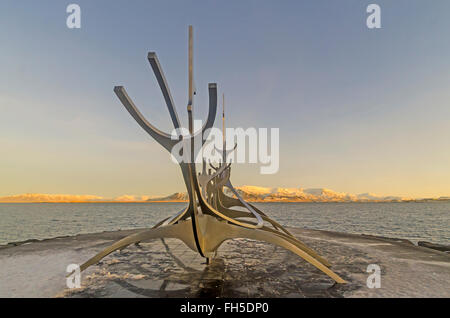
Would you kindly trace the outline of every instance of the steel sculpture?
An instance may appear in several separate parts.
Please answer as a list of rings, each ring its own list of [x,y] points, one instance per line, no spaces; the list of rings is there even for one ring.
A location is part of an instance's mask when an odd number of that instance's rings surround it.
[[[246,202],[230,182],[231,164],[227,162],[227,153],[224,135],[222,160],[218,167],[211,165],[207,172],[205,159],[203,162],[202,173],[196,173],[195,159],[199,152],[194,149],[194,138],[201,138],[201,145],[204,145],[208,132],[215,120],[217,108],[217,85],[213,83],[208,84],[209,94],[209,110],[206,122],[199,131],[193,132],[193,99],[194,95],[193,74],[193,26],[189,26],[188,80],[189,82],[187,112],[188,110],[189,132],[188,136],[180,134],[174,139],[171,135],[160,130],[148,122],[135,105],[123,86],[115,86],[114,91],[123,105],[142,128],[170,153],[179,141],[190,143],[190,162],[179,162],[189,198],[188,206],[173,216],[161,221],[151,228],[124,238],[105,249],[80,266],[80,271],[84,270],[91,265],[95,264],[114,251],[122,249],[130,245],[157,238],[175,238],[181,240],[190,248],[206,258],[207,265],[211,262],[221,244],[227,240],[237,238],[245,238],[263,241],[280,246],[296,254],[319,269],[338,283],[346,283],[343,279],[329,269],[330,263],[299,240],[286,229],[250,203]],[[148,56],[148,60],[158,82],[168,109],[174,128],[182,129],[171,94],[156,53],[150,52]],[[223,132],[225,135],[225,113],[223,108],[222,116],[223,126]],[[235,197],[225,195],[224,189],[228,189]],[[240,210],[233,209],[233,207],[245,208],[247,212]]]

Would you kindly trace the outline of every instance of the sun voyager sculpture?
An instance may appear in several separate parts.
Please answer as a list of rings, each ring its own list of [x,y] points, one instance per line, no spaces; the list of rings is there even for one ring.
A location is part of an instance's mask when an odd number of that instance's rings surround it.
[[[119,240],[96,255],[80,266],[81,271],[98,262],[103,258],[116,250],[120,250],[130,245],[158,238],[175,238],[181,240],[191,249],[207,259],[205,263],[209,264],[216,254],[217,250],[224,241],[237,238],[244,238],[263,241],[280,246],[296,254],[320,270],[338,283],[345,283],[345,280],[329,269],[330,263],[300,241],[286,229],[250,203],[246,202],[235,189],[230,181],[231,163],[227,163],[226,159],[227,155],[224,138],[223,157],[218,167],[214,167],[210,162],[211,169],[206,170],[204,159],[202,172],[197,174],[195,160],[199,150],[194,148],[194,140],[200,136],[203,147],[208,131],[214,124],[217,110],[217,85],[209,82],[209,108],[207,120],[201,129],[197,132],[193,132],[193,99],[194,95],[193,74],[193,28],[189,25],[189,34],[188,73],[189,81],[187,109],[188,113],[189,135],[179,135],[177,140],[171,135],[159,130],[146,120],[128,95],[124,87],[118,85],[113,90],[123,105],[140,126],[154,139],[162,146],[171,153],[177,143],[182,140],[190,145],[191,162],[179,162],[180,167],[187,190],[189,201],[188,206],[174,215],[159,222],[152,228],[142,231]],[[168,85],[155,52],[149,52],[148,60],[156,77],[166,103],[175,130],[182,128],[178,116]],[[225,188],[234,193],[234,198],[225,194]]]

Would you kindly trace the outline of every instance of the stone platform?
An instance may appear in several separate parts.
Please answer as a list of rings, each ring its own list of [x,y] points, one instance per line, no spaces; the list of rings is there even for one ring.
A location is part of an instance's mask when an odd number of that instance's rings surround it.
[[[82,273],[82,287],[78,289],[65,289],[65,268],[70,263],[80,264],[111,243],[136,231],[120,231],[64,237],[0,248],[0,296],[5,297],[175,297],[387,297],[450,297],[450,256],[445,253],[414,245],[410,241],[369,236],[291,228],[292,233],[329,260],[334,271],[347,280],[348,284],[336,284],[324,274],[292,253],[276,246],[256,241],[240,239],[225,242],[219,249],[217,257],[207,266],[204,259],[175,239],[156,240],[127,248],[107,256],[102,262]],[[381,288],[371,289],[365,284],[369,275],[366,271],[368,264],[378,264],[381,269]]]

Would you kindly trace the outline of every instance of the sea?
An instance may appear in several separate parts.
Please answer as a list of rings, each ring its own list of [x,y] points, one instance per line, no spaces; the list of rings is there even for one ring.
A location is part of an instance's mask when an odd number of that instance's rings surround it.
[[[407,239],[415,243],[419,241],[426,241],[441,244],[450,245],[450,202],[446,201],[436,202],[357,203],[255,203],[255,205],[273,219],[286,226],[360,234],[365,234],[397,238]],[[115,230],[151,227],[157,222],[180,211],[187,203],[13,203],[0,203],[0,245],[33,239],[44,239],[56,237]]]

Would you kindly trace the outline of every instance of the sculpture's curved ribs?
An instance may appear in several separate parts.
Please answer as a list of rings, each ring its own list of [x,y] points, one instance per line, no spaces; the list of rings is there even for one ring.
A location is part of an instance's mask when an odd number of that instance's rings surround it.
[[[218,148],[214,146],[215,151],[222,152],[224,153],[224,158],[226,158],[230,155],[228,154],[231,154],[235,149],[236,151],[237,145],[236,141],[235,144],[233,148],[228,150],[226,149],[218,149]],[[215,169],[218,169],[216,168],[212,167]]]
[[[173,125],[175,129],[179,129],[181,127],[177,112],[170,91],[165,77],[163,73],[162,68],[155,52],[149,52],[147,57],[161,90],[167,106]]]
[[[230,208],[234,206],[242,207],[246,207],[241,204],[234,204],[230,206],[226,206],[222,204],[223,195],[225,195],[221,192],[218,192],[218,199],[220,207],[225,211],[235,211],[231,213],[230,217],[241,217],[254,218],[254,216],[252,213],[243,211],[238,211]],[[275,221],[271,219],[266,215],[259,212],[258,212],[261,216],[263,220],[269,223],[277,230],[281,229],[282,231],[291,236],[293,236],[279,224]],[[238,203],[242,203],[240,201],[236,200]]]
[[[235,207],[233,206],[245,207],[242,203],[242,202],[237,199],[228,196],[223,193],[223,191],[219,191],[218,194],[219,201],[220,205],[226,208]],[[263,212],[252,204],[248,202],[246,203],[249,205],[256,211],[260,214],[263,219],[263,220],[268,222],[276,229],[280,229],[287,234],[293,237],[295,236],[292,234],[285,228],[277,222],[271,219]]]
[[[173,140],[170,134],[168,134],[160,130],[148,122],[135,105],[127,93],[123,86],[115,86],[114,91],[124,106],[141,127],[166,149],[167,149],[170,153],[174,145],[180,140]],[[202,146],[204,143],[209,133],[209,129],[213,126],[217,110],[217,85],[213,83],[208,84],[209,90],[209,104],[208,117],[201,130],[197,132],[192,136],[186,136],[185,139],[196,138],[202,138]],[[175,109],[172,106],[173,113],[175,117],[172,119],[176,124],[177,117]]]
[[[171,218],[172,217],[168,217],[164,219],[155,224],[152,228],[156,228],[162,226],[165,222]]]
[[[251,228],[255,229],[260,228],[263,226],[263,221],[259,216],[258,223],[257,225],[249,224],[236,220],[225,215],[213,207],[205,200],[199,187],[198,181],[196,179],[195,167],[196,166],[192,167],[194,182],[194,188],[197,194],[198,199],[203,213],[205,213],[215,215],[227,221],[236,225],[239,225],[243,227]]]
[[[159,223],[163,226],[170,225],[175,223],[179,220],[188,212],[189,212],[189,208],[187,207],[186,207],[173,216],[164,220],[164,221]]]
[[[267,227],[263,227],[263,230],[267,231],[279,236],[293,244],[316,259],[326,266],[331,266],[331,265],[328,260],[323,257],[320,255],[314,250],[310,248],[304,243],[297,238],[275,230]]]
[[[345,283],[347,282],[315,258],[309,254],[287,240],[275,234],[258,229],[251,230],[246,228],[234,226],[233,225],[217,222],[216,231],[220,232],[223,237],[223,241],[236,238],[245,238],[263,241],[274,244],[289,250],[302,258],[320,270],[338,283]]]
[[[216,167],[211,163],[213,162],[208,161],[210,167],[216,171],[221,167],[219,166],[220,167]]]
[[[262,218],[261,217],[258,212],[255,211],[239,194],[234,188],[231,184],[232,183],[228,180],[226,184],[226,185],[233,193],[242,204],[253,214],[254,214],[258,221],[258,224],[263,222]]]
[[[155,52],[148,52],[148,60],[151,66],[162,92],[173,123],[175,129],[179,129],[181,126],[175,106],[168,86],[167,81],[163,73],[162,68]],[[209,96],[209,100],[208,115],[206,121],[202,127],[201,131],[194,133],[194,139],[198,136],[203,136],[202,145],[203,145],[206,139],[208,134],[206,130],[212,127],[214,123],[217,110],[217,83],[208,83]]]
[[[313,250],[307,246],[297,238],[288,232],[286,233],[280,232],[276,226],[277,225],[283,230],[285,229],[276,222],[264,215],[262,216],[263,220],[271,224],[275,229],[267,228],[269,227],[263,226],[261,229],[272,233],[276,235],[279,235],[288,240],[293,244],[300,248],[312,256],[320,261],[327,266],[331,266],[331,264],[324,258],[318,254]],[[240,211],[220,206],[219,210],[225,215],[232,218],[254,218],[253,214],[244,211]],[[243,220],[241,222],[255,225],[250,222]]]
[[[192,249],[195,251],[196,249],[195,244],[193,244],[191,231],[189,222],[183,222],[175,225],[165,226],[154,228],[140,232],[134,234],[126,237],[116,242],[110,246],[100,252],[86,262],[80,266],[80,271],[83,271],[90,266],[99,262],[103,258],[115,251],[122,249],[134,243],[141,242],[151,239],[156,238],[176,238],[181,240]]]
[[[205,176],[207,177],[205,181],[205,185],[212,181],[213,179],[217,177],[232,165],[230,164],[226,165],[223,165],[213,174]],[[199,185],[203,186],[202,184]]]
[[[195,132],[190,135],[183,136],[184,141],[185,139],[186,144],[190,144],[191,140],[197,140],[197,138],[201,138],[201,145],[203,146],[206,141],[212,127],[214,124],[215,118],[217,111],[217,87],[216,83],[208,83],[209,93],[209,102],[208,115],[206,121],[203,125],[202,128]]]
[[[260,215],[261,215],[264,220],[270,223],[276,229],[280,229],[287,234],[294,237],[289,231],[276,222],[267,217],[263,212],[258,209],[253,205],[245,201],[237,195],[238,199],[233,198],[226,196],[223,192],[223,185],[230,189],[233,193],[237,193],[237,191],[232,185],[229,179],[230,177],[230,172],[231,168],[229,164],[226,171],[227,174],[217,183],[216,188],[217,189],[216,193],[218,202],[221,207],[228,208],[234,206],[238,206],[246,208],[249,206]],[[213,166],[210,161],[210,165],[214,170],[220,169]]]
[[[208,83],[209,100],[208,115],[206,121],[202,127],[199,131],[193,133],[192,136],[188,136],[184,137],[187,139],[192,138],[194,139],[201,138],[203,146],[206,141],[210,131],[209,130],[214,124],[215,119],[217,111],[217,83]]]
[[[323,264],[326,266],[331,266],[331,264],[324,257],[320,256],[317,252],[310,248],[300,240],[293,236],[288,235],[279,231],[275,230],[265,226],[263,226],[260,230],[266,231],[278,236],[288,241],[292,244],[296,246],[303,251],[318,260]],[[247,221],[242,221],[245,222]]]
[[[203,204],[207,210],[211,210],[212,213],[224,218],[228,221],[235,224],[242,226],[249,227],[244,225],[240,222],[228,217],[224,214],[220,213],[217,207],[213,207],[209,205],[208,200],[206,200],[202,197]],[[250,206],[246,203],[234,189],[230,189],[236,193],[235,195],[239,198],[244,207],[252,213],[258,222],[255,228],[261,228],[264,222],[260,215]],[[231,164],[227,164],[223,163],[216,171],[215,173],[209,176],[211,178],[205,183],[207,184],[211,181],[219,176],[224,173],[224,170],[229,170]],[[221,177],[221,183],[230,184],[229,177],[229,173],[226,173],[222,179]],[[218,192],[221,188],[221,186],[215,185],[216,193],[215,205],[217,205],[217,201],[219,197]],[[204,191],[202,191],[202,195],[204,196]],[[210,163],[211,167],[213,165]]]
[[[202,128],[203,141],[202,145],[206,139],[208,135],[207,129],[208,131],[213,125],[215,120],[217,109],[217,84],[215,83],[209,83],[208,85],[209,97],[209,109],[207,119],[205,123]]]
[[[224,165],[218,170],[213,174],[209,175],[204,173],[197,175],[197,179],[200,185],[202,191],[202,195],[206,198],[207,198],[207,189],[210,188],[210,184],[213,180],[215,178],[231,165],[231,163],[228,167]]]
[[[121,86],[115,86],[114,91],[124,106],[135,120],[137,121],[139,125],[161,145],[170,152],[178,140],[172,140],[170,135],[158,129],[148,122],[145,118],[140,112],[126,92],[125,88]]]

